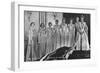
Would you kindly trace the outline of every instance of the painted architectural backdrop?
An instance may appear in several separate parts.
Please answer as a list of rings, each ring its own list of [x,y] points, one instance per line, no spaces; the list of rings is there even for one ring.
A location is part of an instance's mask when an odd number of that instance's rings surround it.
[[[61,24],[63,13],[55,12],[47,12],[33,11],[24,11],[24,30],[25,28],[24,32],[25,30],[24,34],[26,38],[28,36],[29,26],[31,22],[35,22],[36,25],[35,26],[38,32],[39,28],[39,26],[42,22],[43,23],[48,27],[48,23],[50,22],[54,25],[55,25],[55,21],[56,19],[59,20],[59,24]]]

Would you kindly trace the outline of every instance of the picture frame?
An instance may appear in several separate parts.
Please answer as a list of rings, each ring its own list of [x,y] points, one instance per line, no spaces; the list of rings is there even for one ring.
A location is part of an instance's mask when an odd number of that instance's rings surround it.
[[[95,25],[93,24],[96,24],[96,8],[94,7],[84,6],[70,5],[66,5],[66,7],[52,6],[35,5],[31,3],[25,3],[17,2],[13,2],[11,5],[11,32],[11,39],[12,37],[11,46],[11,69],[15,71],[26,70],[30,70],[45,69],[59,67],[71,67],[80,66],[95,65],[96,63],[96,50],[94,49],[95,47],[95,40],[94,42],[95,38]],[[59,12],[76,13],[89,13],[91,16],[90,20],[91,26],[90,25],[91,35],[90,33],[91,37],[91,42],[90,40],[91,46],[91,57],[90,59],[74,60],[69,60],[53,61],[45,61],[29,62],[25,62],[24,59],[24,12],[25,10],[30,11],[38,11]],[[54,15],[55,16],[56,16],[55,12]]]

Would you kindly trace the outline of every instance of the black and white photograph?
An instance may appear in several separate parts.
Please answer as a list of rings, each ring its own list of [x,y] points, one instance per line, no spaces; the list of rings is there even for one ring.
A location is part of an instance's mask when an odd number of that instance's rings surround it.
[[[91,51],[91,42],[90,44],[91,38],[90,34],[91,30],[90,28],[91,26],[90,20],[91,18],[91,14],[85,13],[74,13],[56,12],[38,11],[33,11],[25,10],[24,13],[24,62],[41,61],[45,61],[62,60],[66,60],[83,59],[90,59]]]
[[[34,70],[50,69],[54,69],[58,67],[60,70],[60,68],[64,68],[68,69],[70,67],[80,67],[84,66],[84,67],[88,66],[92,66],[96,64],[96,58],[98,58],[96,47],[96,43],[95,38],[97,36],[96,33],[97,32],[95,28],[97,24],[96,21],[96,8],[94,7],[85,6],[69,5],[64,6],[56,5],[35,5],[32,3],[13,3],[12,10],[12,20],[11,18],[12,24],[12,40],[11,59],[11,68],[14,70]]]

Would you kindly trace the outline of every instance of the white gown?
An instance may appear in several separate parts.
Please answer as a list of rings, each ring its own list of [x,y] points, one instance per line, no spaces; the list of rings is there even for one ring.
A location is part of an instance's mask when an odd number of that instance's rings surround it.
[[[37,48],[37,33],[36,29],[31,27],[29,31],[28,42],[28,46],[27,51],[26,58],[27,62],[29,60],[37,60],[38,57],[37,52],[38,51]],[[30,56],[31,56],[31,57],[30,58]]]
[[[83,29],[84,31],[82,35],[82,50],[90,50],[89,45],[88,36],[87,32],[88,34],[88,28],[86,24],[86,22],[82,22],[84,23],[80,23],[83,25]]]
[[[68,47],[69,47],[68,43],[69,37],[68,33],[69,35],[69,29],[67,23],[64,28],[65,34],[65,46]]]
[[[60,47],[60,26],[59,25],[55,25],[54,27],[55,35],[54,33],[55,39],[54,38],[55,42],[54,40],[55,44],[54,42],[55,46],[54,44],[56,50],[58,48]]]
[[[60,38],[61,43],[61,47],[64,47],[65,45],[65,25],[67,25],[62,23],[60,26],[60,34],[61,40]]]
[[[47,38],[47,34],[45,29],[40,29],[38,36],[38,40],[40,53],[38,54],[40,54],[40,58],[44,56],[46,53],[46,46]]]
[[[46,54],[47,54],[53,51],[54,50],[53,47],[53,40],[52,36],[53,32],[52,28],[47,28],[47,43],[46,50]]]
[[[87,29],[86,31],[87,27],[87,26],[85,22],[81,23],[81,22],[77,23],[76,24],[77,31],[78,43],[76,47],[76,50],[89,50],[89,45],[87,31],[86,33]]]
[[[75,29],[74,24],[68,24],[69,32],[68,36],[69,34],[68,46],[71,47],[72,47],[75,41]]]

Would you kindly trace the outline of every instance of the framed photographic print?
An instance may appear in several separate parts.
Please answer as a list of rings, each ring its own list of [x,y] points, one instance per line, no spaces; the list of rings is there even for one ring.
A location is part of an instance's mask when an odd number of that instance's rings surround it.
[[[15,71],[19,70],[34,69],[42,69],[59,67],[66,66],[64,67],[74,66],[81,65],[79,66],[86,65],[95,64],[95,53],[96,55],[94,48],[95,48],[94,43],[95,27],[94,29],[96,22],[95,24],[96,14],[96,8],[92,7],[80,7],[71,5],[69,6],[64,7],[54,6],[49,6],[33,5],[32,3],[28,4],[24,3],[18,3],[14,2],[13,4],[12,2],[12,32],[11,30],[12,36],[12,40],[11,59],[11,69],[15,70]]]

